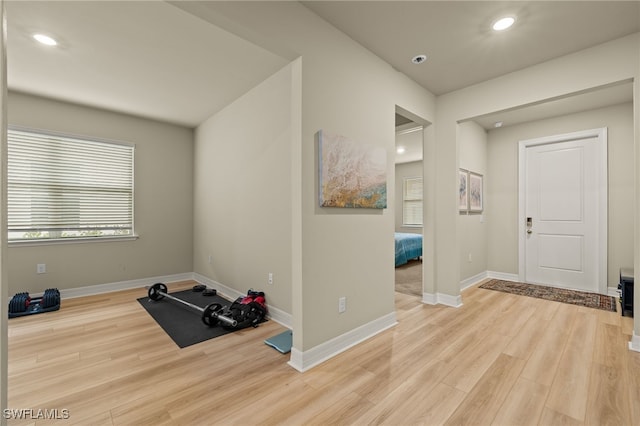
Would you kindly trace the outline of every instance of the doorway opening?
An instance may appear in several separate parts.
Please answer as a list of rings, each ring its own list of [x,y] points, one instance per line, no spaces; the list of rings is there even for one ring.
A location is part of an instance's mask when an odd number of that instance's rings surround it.
[[[404,295],[413,296],[421,299],[423,294],[423,207],[424,203],[423,162],[424,126],[410,118],[408,113],[397,110],[395,116],[395,145],[396,149],[395,158],[395,227],[394,231],[395,253],[395,291]]]

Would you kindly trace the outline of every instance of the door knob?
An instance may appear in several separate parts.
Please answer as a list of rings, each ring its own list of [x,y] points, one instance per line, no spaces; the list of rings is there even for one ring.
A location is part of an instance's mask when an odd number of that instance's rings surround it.
[[[526,234],[531,234],[532,232],[531,228],[530,230],[529,228],[526,232],[528,233]]]

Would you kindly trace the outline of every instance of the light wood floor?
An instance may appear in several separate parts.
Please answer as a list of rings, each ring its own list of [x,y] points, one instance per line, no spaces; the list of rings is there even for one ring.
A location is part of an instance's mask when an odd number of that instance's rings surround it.
[[[640,425],[640,353],[630,352],[626,346],[632,332],[632,319],[612,313],[475,288],[463,292],[463,308],[422,305],[417,298],[395,293],[399,325],[302,374],[287,365],[288,357],[263,344],[263,340],[285,329],[272,321],[180,350],[135,300],[147,293],[142,289],[64,301],[60,311],[9,320],[9,408],[68,410],[70,419],[48,422],[52,424],[138,425],[281,424],[405,424],[550,425],[579,424]],[[9,424],[42,424],[47,423],[10,420]],[[169,290],[191,287],[192,283],[184,283]],[[194,315],[194,326],[201,326],[198,315]]]

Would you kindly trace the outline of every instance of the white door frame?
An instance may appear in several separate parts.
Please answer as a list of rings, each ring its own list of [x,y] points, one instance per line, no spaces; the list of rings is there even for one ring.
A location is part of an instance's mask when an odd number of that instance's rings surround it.
[[[551,136],[519,141],[518,160],[519,164],[518,181],[519,198],[518,217],[519,263],[518,277],[521,282],[525,282],[526,256],[525,247],[526,226],[525,222],[526,194],[525,186],[526,172],[526,149],[533,146],[557,143],[588,138],[595,138],[595,143],[599,143],[598,152],[599,163],[597,169],[593,171],[596,175],[598,183],[598,193],[599,205],[597,215],[597,239],[598,261],[596,269],[598,275],[599,289],[599,294],[608,294],[607,276],[608,246],[607,232],[608,226],[608,186],[607,131],[606,127]]]

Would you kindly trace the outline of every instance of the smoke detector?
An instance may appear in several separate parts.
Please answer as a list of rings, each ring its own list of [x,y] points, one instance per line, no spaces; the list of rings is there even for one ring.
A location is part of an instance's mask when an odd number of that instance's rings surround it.
[[[415,56],[414,56],[411,61],[415,64],[420,64],[427,60],[427,56],[423,54]]]

